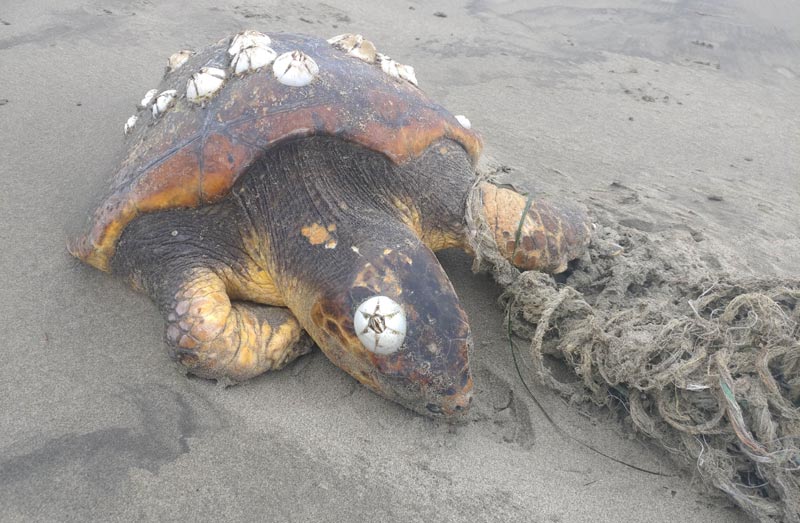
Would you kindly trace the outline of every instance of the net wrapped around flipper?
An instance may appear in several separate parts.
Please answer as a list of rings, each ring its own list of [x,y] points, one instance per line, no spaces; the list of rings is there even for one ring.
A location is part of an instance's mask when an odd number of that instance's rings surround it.
[[[695,467],[705,481],[726,493],[736,504],[758,520],[800,522],[800,279],[752,278],[721,272],[713,259],[698,252],[688,232],[676,231],[649,234],[617,224],[600,225],[588,250],[558,282],[550,275],[532,271],[520,272],[501,256],[481,212],[479,191],[473,190],[467,206],[467,226],[476,269],[489,271],[504,291],[500,298],[513,334],[531,340],[530,355],[534,378],[574,402],[588,401],[613,408],[621,402],[633,426],[691,467]],[[563,360],[575,375],[569,380],[557,377],[546,361],[552,356]],[[620,244],[625,251],[612,257],[608,245]],[[492,170],[484,168],[478,182],[491,178]]]

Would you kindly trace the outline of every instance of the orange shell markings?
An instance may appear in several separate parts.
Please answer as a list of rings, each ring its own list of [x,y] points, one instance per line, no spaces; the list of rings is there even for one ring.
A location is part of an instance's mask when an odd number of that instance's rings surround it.
[[[249,166],[272,146],[288,139],[318,135],[335,136],[380,153],[396,164],[418,157],[433,143],[442,138],[448,138],[460,143],[475,163],[483,146],[478,134],[464,127],[445,109],[428,98],[415,86],[384,74],[379,66],[349,56],[319,38],[277,33],[271,35],[273,49],[279,54],[299,48],[319,64],[320,73],[310,85],[290,88],[274,79],[270,66],[243,76],[230,76],[216,96],[202,106],[190,103],[184,97],[186,83],[190,75],[206,65],[229,70],[228,41],[224,41],[199,51],[177,70],[166,74],[158,90],[177,89],[177,104],[155,119],[147,110],[141,114],[107,196],[92,216],[88,233],[69,242],[71,254],[107,272],[118,240],[128,223],[142,213],[179,208],[189,208],[214,202],[225,196]]]

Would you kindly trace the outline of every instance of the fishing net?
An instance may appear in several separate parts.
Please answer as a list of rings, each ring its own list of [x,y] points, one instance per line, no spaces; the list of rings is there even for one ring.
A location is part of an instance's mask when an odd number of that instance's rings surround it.
[[[514,335],[530,340],[530,359],[534,377],[572,402],[588,402],[620,409],[639,433],[648,436],[683,462],[694,466],[704,480],[727,494],[736,504],[758,520],[800,522],[800,280],[745,277],[722,273],[712,257],[701,254],[690,234],[679,231],[651,234],[610,222],[599,226],[588,250],[564,275],[552,276],[534,271],[520,272],[501,256],[481,211],[480,192],[476,188],[468,201],[467,222],[477,270],[489,270],[503,290],[500,300]],[[574,373],[568,380],[551,370],[549,357],[561,358]],[[492,172],[482,175],[479,181],[491,178]]]

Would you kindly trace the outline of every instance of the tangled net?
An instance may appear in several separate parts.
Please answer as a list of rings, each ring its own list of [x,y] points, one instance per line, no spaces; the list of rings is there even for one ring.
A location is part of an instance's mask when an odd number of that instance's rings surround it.
[[[573,402],[591,401],[605,407],[622,403],[633,426],[686,463],[695,465],[702,478],[727,494],[739,506],[758,520],[800,522],[800,280],[741,278],[721,273],[691,247],[691,236],[680,237],[682,233],[650,235],[622,226],[600,227],[589,249],[560,283],[548,274],[514,269],[499,253],[482,214],[479,191],[474,189],[468,204],[467,221],[476,258],[476,269],[488,269],[504,290],[501,299],[513,333],[529,340],[534,377]],[[545,363],[545,356],[561,357],[578,377],[570,382],[558,378]],[[624,254],[609,257],[613,243],[624,247]]]

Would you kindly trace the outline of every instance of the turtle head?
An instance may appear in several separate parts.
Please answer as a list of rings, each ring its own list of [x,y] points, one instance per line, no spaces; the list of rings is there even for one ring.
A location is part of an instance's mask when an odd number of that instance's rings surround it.
[[[352,259],[353,271],[339,288],[332,289],[316,302],[312,308],[313,336],[324,352],[335,364],[378,393],[424,415],[435,417],[456,418],[465,413],[471,401],[473,383],[469,366],[471,335],[466,316],[447,276],[431,251],[418,241],[411,245],[407,242],[397,248],[361,248]]]

